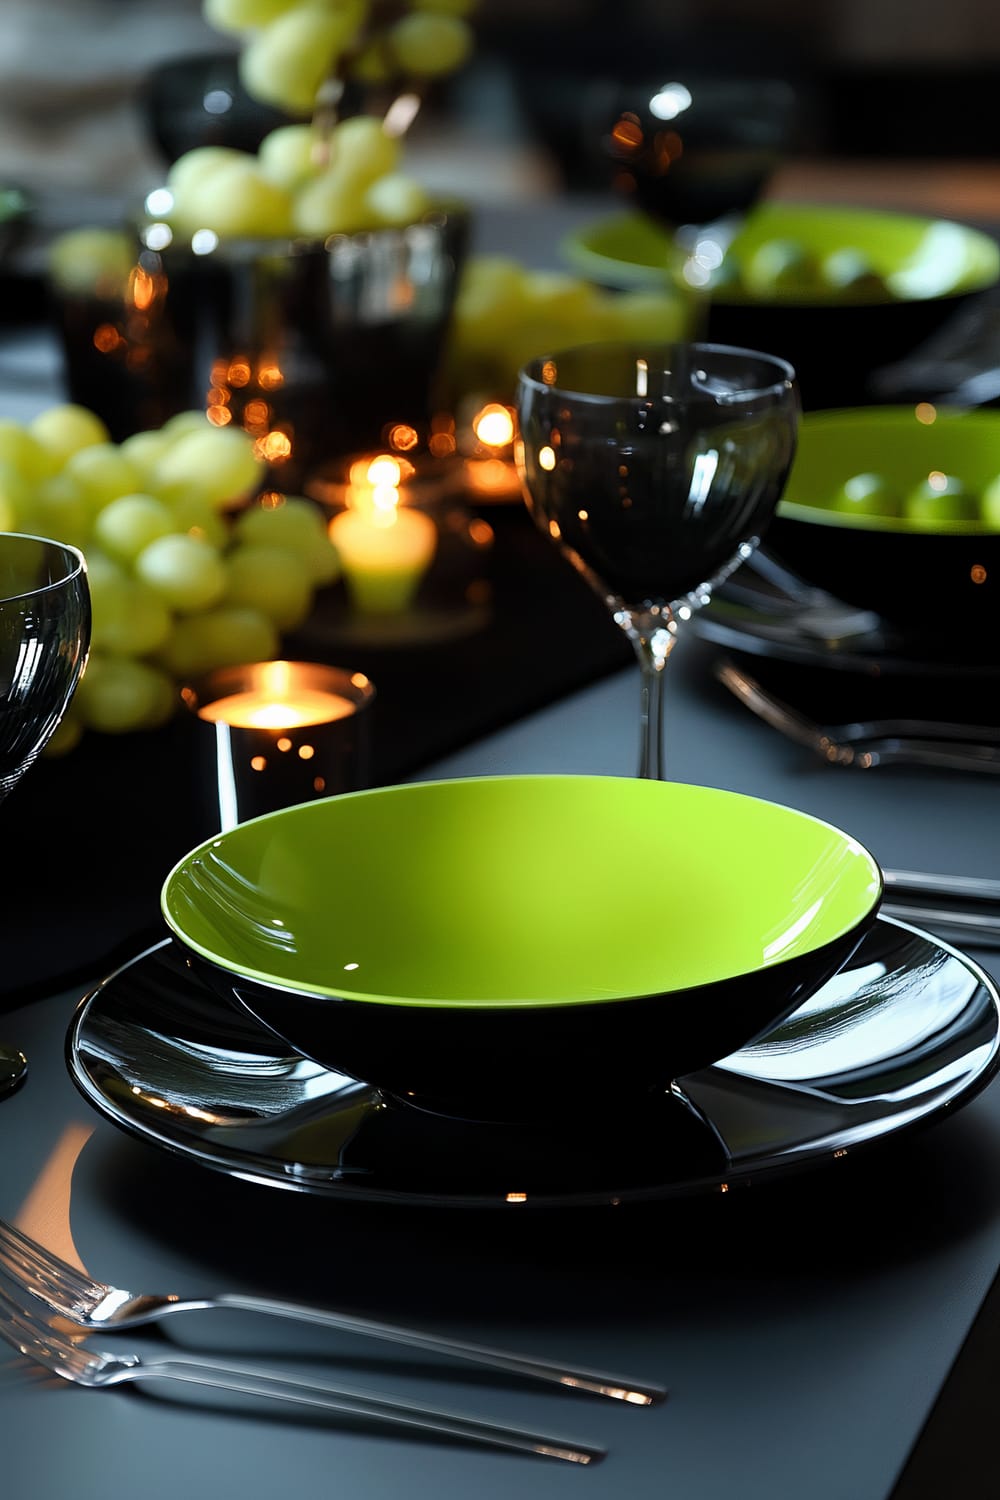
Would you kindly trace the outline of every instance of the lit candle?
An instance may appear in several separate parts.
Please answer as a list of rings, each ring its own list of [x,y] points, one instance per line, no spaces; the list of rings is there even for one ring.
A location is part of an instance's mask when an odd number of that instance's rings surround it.
[[[348,508],[331,520],[328,533],[339,555],[348,592],[355,607],[365,613],[392,614],[406,610],[435,555],[438,529],[427,514],[399,503],[399,484],[402,474],[398,460],[386,455],[364,464],[364,480],[359,482],[356,472],[358,465],[352,466],[352,483],[348,492]]]
[[[197,726],[195,740],[200,759],[199,784],[211,830],[227,829],[249,818],[315,798],[360,789],[369,782],[371,717],[375,688],[364,674],[318,663],[278,661],[217,669],[183,688],[182,698]]]
[[[498,403],[488,403],[473,417],[471,425],[476,444],[474,454],[466,460],[465,471],[468,488],[483,500],[504,500],[521,498],[520,483],[512,455],[512,445],[515,432],[514,416],[511,409]]]
[[[224,723],[236,728],[285,729],[329,723],[353,713],[356,706],[351,700],[339,694],[316,688],[308,684],[309,670],[299,671],[293,662],[275,661],[262,664],[254,670],[254,680],[250,687],[203,704],[198,709],[199,717],[209,722]]]

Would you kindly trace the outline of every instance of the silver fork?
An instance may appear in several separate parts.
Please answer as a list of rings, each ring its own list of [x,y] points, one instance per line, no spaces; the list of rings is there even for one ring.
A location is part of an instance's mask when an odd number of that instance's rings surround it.
[[[268,1314],[386,1340],[428,1352],[452,1356],[505,1372],[639,1405],[650,1405],[665,1398],[668,1392],[662,1385],[607,1375],[589,1369],[572,1367],[489,1347],[459,1341],[418,1330],[300,1304],[229,1292],[209,1296],[184,1298],[174,1294],[140,1294],[90,1278],[9,1223],[0,1218],[0,1266],[53,1312],[83,1328],[108,1332],[148,1324],[177,1312],[225,1308]]]
[[[991,726],[955,725],[934,721],[900,719],[830,725],[818,723],[762,687],[756,679],[729,660],[722,660],[715,667],[716,678],[758,716],[794,742],[809,748],[830,764],[868,769],[895,763],[1000,774],[1000,730]]]
[[[291,1403],[500,1448],[578,1464],[589,1464],[607,1455],[604,1447],[516,1427],[491,1423],[464,1414],[306,1380],[248,1365],[227,1363],[205,1358],[152,1358],[132,1352],[120,1355],[90,1350],[31,1311],[23,1291],[0,1272],[0,1338],[28,1358],[71,1383],[97,1389],[131,1381],[154,1380],[175,1381]]]

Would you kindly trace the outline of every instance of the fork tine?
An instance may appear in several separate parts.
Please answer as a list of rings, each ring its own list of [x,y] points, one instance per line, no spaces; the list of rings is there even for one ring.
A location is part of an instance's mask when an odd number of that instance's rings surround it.
[[[20,1275],[37,1278],[46,1286],[57,1291],[60,1296],[75,1300],[95,1288],[95,1282],[71,1264],[24,1234],[14,1225],[0,1218],[0,1264],[11,1268]]]

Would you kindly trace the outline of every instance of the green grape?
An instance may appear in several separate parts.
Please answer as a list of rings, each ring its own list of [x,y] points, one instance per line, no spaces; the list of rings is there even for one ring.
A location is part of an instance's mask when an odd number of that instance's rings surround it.
[[[214,505],[203,497],[188,493],[172,499],[170,506],[173,519],[173,530],[198,536],[220,551],[224,549],[229,539],[229,527],[223,513]]]
[[[44,534],[77,546],[84,546],[89,536],[93,512],[91,503],[80,483],[64,470],[41,483],[36,489],[32,510],[38,530]]]
[[[125,569],[108,557],[94,545],[88,543],[85,548],[92,619],[91,634],[91,645],[94,650],[100,650],[100,639],[105,620],[115,620],[121,613],[121,599],[131,579]]]
[[[886,280],[875,268],[866,253],[847,247],[843,247],[827,254],[820,262],[819,273],[823,283],[836,293],[886,296],[888,290]]]
[[[76,690],[74,707],[84,727],[106,733],[121,733],[157,727],[170,718],[176,703],[176,690],[168,675],[155,665],[124,657],[112,657],[93,651]]]
[[[48,252],[48,271],[51,282],[62,293],[71,295],[78,294],[110,298],[120,297],[125,290],[131,272],[135,264],[136,246],[131,236],[117,230],[84,227],[65,232],[54,239]]]
[[[178,424],[179,437],[167,448],[153,472],[150,486],[155,494],[169,503],[178,502],[186,496],[195,496],[220,508],[231,504],[258,487],[265,473],[265,464],[255,456],[253,441],[243,429],[234,427],[217,428],[203,420],[190,431]]]
[[[12,461],[0,456],[0,531],[24,531],[33,509],[34,491],[27,478]]]
[[[611,336],[626,339],[633,337],[671,341],[683,338],[687,314],[680,298],[660,293],[643,291],[631,291],[607,297],[605,314]]]
[[[164,452],[172,441],[190,432],[203,432],[212,425],[208,421],[206,412],[203,408],[185,410],[172,415],[158,431]]]
[[[225,564],[217,551],[207,542],[195,536],[174,534],[160,537],[143,549],[135,560],[135,574],[154,590],[168,607],[184,614],[209,608],[223,598],[227,581]]]
[[[240,238],[281,238],[290,235],[292,224],[292,206],[290,194],[284,187],[266,177],[253,158],[223,163],[175,195],[172,220],[187,231],[208,228],[221,237]]]
[[[473,47],[473,34],[467,22],[455,15],[413,11],[393,24],[388,32],[388,44],[401,70],[405,73],[421,77],[435,77],[453,72],[465,62]]]
[[[279,547],[304,551],[318,535],[326,533],[323,515],[313,502],[303,497],[289,496],[276,505],[266,507],[259,504],[249,506],[237,515],[233,524],[233,536],[236,542]]]
[[[173,512],[170,506],[148,494],[134,493],[120,496],[109,502],[95,518],[93,530],[95,539],[108,554],[126,563],[132,563],[149,543],[176,530]]]
[[[136,469],[115,443],[109,441],[88,446],[69,456],[62,469],[62,476],[76,482],[89,505],[94,516],[112,500],[138,490],[140,485],[140,477]]]
[[[961,478],[935,471],[912,488],[903,498],[903,515],[916,527],[935,530],[943,523],[980,519],[979,503]]]
[[[232,605],[255,607],[267,615],[280,631],[291,630],[302,624],[308,615],[312,600],[312,583],[303,560],[296,552],[271,546],[244,544],[236,547],[227,559],[228,579],[225,602]]]
[[[264,137],[258,149],[258,161],[261,171],[271,180],[286,188],[294,190],[303,182],[314,176],[319,169],[316,158],[317,136],[312,126],[307,124],[291,124],[277,128]]]
[[[205,19],[211,27],[225,33],[240,34],[266,25],[301,1],[299,0],[203,0],[202,11]]]
[[[298,234],[310,238],[322,238],[335,233],[348,234],[372,227],[371,218],[365,203],[364,188],[355,181],[341,176],[337,168],[328,168],[300,187],[293,202],[293,227]]]
[[[127,570],[102,551],[95,544],[89,543],[85,548],[88,576],[88,583],[93,607],[99,607],[102,594],[106,587],[113,591],[120,582],[129,576]]]
[[[138,476],[143,489],[147,485],[156,465],[169,443],[170,437],[165,428],[137,432],[124,439],[119,445],[120,451],[129,462]],[[204,424],[205,418],[202,412],[199,416]]]
[[[851,475],[826,498],[826,506],[841,513],[868,516],[897,517],[903,513],[902,497],[883,475],[869,470]]]
[[[502,257],[478,257],[469,262],[459,286],[454,315],[453,338],[461,345],[488,351],[496,339],[502,339],[514,321],[525,317],[529,303],[526,274],[517,263]]]
[[[206,612],[187,616],[176,621],[172,636],[156,655],[159,663],[179,681],[188,680],[220,667],[276,659],[280,648],[280,637],[274,622],[261,610],[251,607],[222,606]]]
[[[334,582],[340,575],[341,568],[339,556],[329,539],[324,516],[313,502],[303,497],[289,496],[279,505],[267,508],[257,505],[249,507],[237,517],[233,527],[233,537],[239,543],[282,548],[296,553],[302,561],[313,586],[321,586]]]
[[[254,34],[239,55],[239,75],[244,88],[253,98],[294,115],[308,116],[313,110],[320,87],[331,75],[342,52],[350,45],[358,28],[358,15],[353,9],[327,10],[318,5],[297,5]]]
[[[97,414],[79,404],[70,402],[55,405],[38,414],[28,425],[29,434],[61,463],[78,451],[88,446],[111,442],[111,437],[107,426]]]
[[[49,477],[56,472],[61,460],[45,446],[21,423],[11,418],[0,418],[0,460],[7,464],[26,480],[33,482]]]
[[[364,202],[370,218],[374,224],[387,227],[401,227],[416,222],[427,212],[431,205],[431,199],[423,185],[401,173],[390,173],[370,184],[366,192]]]
[[[192,148],[176,159],[170,166],[166,175],[166,185],[176,202],[211,176],[222,166],[234,163],[252,163],[253,157],[248,153],[233,147],[206,145]]]
[[[114,656],[141,657],[158,650],[169,638],[173,625],[173,616],[162,600],[150,587],[131,577],[123,576],[115,580],[107,577],[96,597],[92,597],[92,649]]]
[[[775,239],[763,243],[750,255],[743,268],[743,281],[747,289],[755,295],[766,298],[775,291],[787,290],[800,291],[813,291],[820,283],[820,274],[817,256],[809,249],[795,240]]]
[[[369,184],[386,175],[395,172],[400,164],[402,149],[399,139],[385,133],[381,119],[371,115],[359,114],[340,120],[330,134],[330,165],[345,179],[357,184]]]

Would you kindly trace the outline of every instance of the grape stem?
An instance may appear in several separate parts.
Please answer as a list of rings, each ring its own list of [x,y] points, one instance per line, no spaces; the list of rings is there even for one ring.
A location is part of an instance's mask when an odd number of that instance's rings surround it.
[[[338,70],[324,81],[317,93],[312,119],[315,138],[312,158],[318,167],[330,165],[333,131],[338,121],[348,78],[357,59],[367,51],[375,50],[389,86],[389,99],[382,112],[383,128],[388,135],[401,138],[411,127],[422,105],[427,86],[426,80],[392,74],[391,57],[385,45],[385,37],[391,24],[405,16],[410,8],[406,0],[373,0],[364,25],[360,29],[351,47],[338,58]]]

